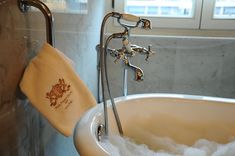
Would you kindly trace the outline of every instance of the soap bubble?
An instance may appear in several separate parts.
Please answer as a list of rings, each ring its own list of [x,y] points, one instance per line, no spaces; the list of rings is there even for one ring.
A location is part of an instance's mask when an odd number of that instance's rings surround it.
[[[114,135],[116,136],[111,136],[110,135],[109,140],[111,143],[109,147],[110,154],[113,156],[235,156],[235,142],[234,140],[226,144],[221,144],[211,141],[205,139],[201,139],[195,142],[194,145],[190,146],[179,144],[178,144],[171,139],[169,138],[156,137],[156,140],[160,140],[166,147],[163,149],[170,149],[168,150],[164,150],[160,149],[156,151],[151,150],[147,145],[143,144],[137,144],[132,140],[130,138],[118,136],[119,135]]]

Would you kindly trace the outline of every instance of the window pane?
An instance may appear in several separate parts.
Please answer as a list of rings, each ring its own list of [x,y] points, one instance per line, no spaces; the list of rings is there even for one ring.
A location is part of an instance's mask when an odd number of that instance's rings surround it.
[[[235,19],[235,0],[216,0],[215,6],[214,9],[214,14],[213,18],[218,19]]]
[[[44,2],[53,12],[57,12],[72,13],[86,14],[87,12],[87,6],[88,0],[42,0],[42,2]]]
[[[194,15],[195,0],[126,0],[125,5],[125,12],[128,13],[137,15],[142,16],[146,16],[165,17],[173,17],[188,18],[192,18]]]

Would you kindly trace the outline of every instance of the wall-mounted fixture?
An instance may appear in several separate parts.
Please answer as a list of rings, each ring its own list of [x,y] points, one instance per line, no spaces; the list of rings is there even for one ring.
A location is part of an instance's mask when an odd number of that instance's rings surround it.
[[[24,13],[28,11],[30,6],[36,7],[38,9],[42,12],[45,18],[46,24],[46,30],[47,38],[47,42],[53,46],[55,45],[54,34],[53,23],[54,19],[52,14],[49,8],[42,2],[38,0],[18,0],[19,9]]]

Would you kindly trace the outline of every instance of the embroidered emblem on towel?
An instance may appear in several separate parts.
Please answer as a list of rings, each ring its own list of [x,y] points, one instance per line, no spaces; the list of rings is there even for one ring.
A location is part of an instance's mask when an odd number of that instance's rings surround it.
[[[64,80],[65,79],[59,79],[57,84],[53,85],[51,90],[49,90],[51,91],[46,93],[46,99],[47,97],[50,101],[50,106],[57,108],[60,107],[61,103],[64,102],[68,101],[68,97],[70,96],[72,92],[70,90],[70,85],[66,84]],[[70,92],[68,93],[70,94],[66,95],[65,99],[62,100],[58,106],[58,100],[63,97],[63,96],[66,92]],[[70,103],[71,105],[71,100]]]

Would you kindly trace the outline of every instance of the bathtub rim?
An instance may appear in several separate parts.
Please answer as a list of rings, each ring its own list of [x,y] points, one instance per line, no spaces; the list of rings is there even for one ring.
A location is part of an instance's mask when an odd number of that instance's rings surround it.
[[[145,98],[174,98],[181,99],[196,100],[200,100],[216,102],[223,102],[235,104],[235,98],[225,98],[221,97],[205,96],[199,95],[181,94],[163,93],[145,93],[141,94],[132,94],[127,96],[123,96],[114,98],[115,102],[117,103],[124,100],[140,99]],[[98,103],[101,104],[103,103]]]
[[[78,131],[79,125],[85,125],[87,120],[89,120],[90,125],[86,127],[81,129],[85,129],[89,131],[92,135],[90,136],[94,141],[93,145],[98,149],[95,150],[102,149],[99,154],[97,150],[97,154],[108,156],[109,152],[105,149],[105,147],[101,145],[101,142],[97,139],[94,128],[93,127],[103,123],[103,120],[95,121],[96,118],[97,120],[97,116],[102,116],[103,111],[103,107],[102,103],[100,103],[93,107],[83,114],[81,118],[77,123],[75,127],[74,132],[73,138],[75,147],[79,153],[79,149],[77,148],[76,135],[81,132]],[[178,94],[160,93],[146,93],[142,94],[135,94],[126,96],[118,97],[114,99],[117,104],[120,102],[124,101],[141,99],[148,98],[162,98],[179,99],[196,100],[200,100],[212,102],[222,102],[230,104],[235,104],[235,99],[229,98],[216,97],[208,96],[193,95],[185,94]],[[107,103],[109,108],[110,106],[111,108],[111,103],[109,100]],[[85,139],[85,136],[81,136],[84,137]]]

